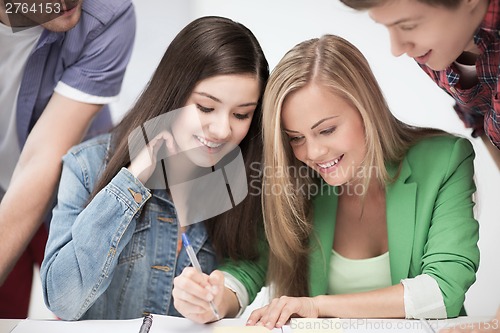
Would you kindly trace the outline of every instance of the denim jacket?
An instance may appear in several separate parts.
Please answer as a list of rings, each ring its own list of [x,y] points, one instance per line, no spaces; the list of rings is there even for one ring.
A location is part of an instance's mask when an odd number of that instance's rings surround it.
[[[141,317],[145,312],[180,316],[173,305],[172,292],[174,277],[180,274],[184,268],[190,265],[190,261],[183,247],[177,256],[178,221],[175,208],[166,190],[149,190],[125,168],[121,169],[111,182],[88,203],[89,197],[105,166],[106,157],[110,150],[110,134],[83,143],[71,149],[63,159],[63,168],[56,206],[54,210],[44,259],[41,269],[41,274],[44,297],[48,308],[61,318],[67,320],[90,319],[124,319]],[[189,226],[187,233],[204,272],[210,273],[216,266],[215,254],[210,243],[203,222]]]

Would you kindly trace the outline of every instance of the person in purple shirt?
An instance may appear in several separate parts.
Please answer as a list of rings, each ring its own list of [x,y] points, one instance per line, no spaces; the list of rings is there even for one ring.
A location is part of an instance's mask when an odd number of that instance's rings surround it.
[[[28,11],[25,16],[35,23],[30,26],[19,26],[16,19],[24,15],[20,10],[16,17],[9,2],[0,0],[0,162],[0,271],[0,318],[27,318],[34,262],[42,261],[47,233],[46,227],[43,223],[52,205],[61,170],[61,159],[68,149],[83,139],[105,131],[111,127],[111,119],[107,105],[117,99],[132,49],[135,35],[135,14],[131,0],[70,0],[49,2],[43,7],[60,5],[60,13],[49,21],[42,11],[42,6],[34,7],[41,12]]]

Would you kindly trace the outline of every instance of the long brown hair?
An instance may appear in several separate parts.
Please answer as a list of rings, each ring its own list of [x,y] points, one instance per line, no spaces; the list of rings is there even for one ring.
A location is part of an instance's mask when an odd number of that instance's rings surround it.
[[[365,129],[366,155],[361,166],[363,170],[379,170],[377,181],[383,186],[392,180],[386,170],[386,163],[400,164],[410,146],[425,137],[444,134],[444,131],[413,127],[398,120],[391,113],[367,61],[357,48],[347,41],[337,36],[327,35],[322,37],[305,41],[297,45],[284,56],[274,69],[269,79],[264,96],[263,109],[264,172],[263,185],[264,193],[272,191],[272,195],[263,195],[264,221],[265,229],[270,248],[268,278],[274,286],[274,295],[307,296],[308,292],[309,243],[312,230],[312,203],[308,194],[301,190],[319,181],[312,173],[290,172],[290,170],[300,170],[305,167],[295,158],[282,127],[281,118],[282,106],[289,94],[313,82],[327,88],[350,103],[361,115]],[[371,177],[369,173],[365,178],[364,188],[368,188]]]
[[[269,74],[268,63],[256,38],[250,30],[243,25],[226,18],[211,16],[196,19],[179,32],[167,49],[159,65],[147,86],[133,107],[124,118],[112,131],[112,147],[107,158],[107,165],[92,194],[92,198],[111,181],[121,168],[130,164],[130,157],[127,137],[136,129],[139,128],[149,120],[184,106],[197,83],[205,79],[219,75],[250,74],[258,79],[262,96]],[[205,222],[209,236],[219,256],[229,256],[234,259],[257,259],[256,240],[259,226],[262,220],[260,196],[248,195],[236,208]],[[248,132],[240,144],[247,171],[247,178],[255,177],[250,167],[251,163],[261,160],[262,146],[260,130],[261,104],[260,99]]]

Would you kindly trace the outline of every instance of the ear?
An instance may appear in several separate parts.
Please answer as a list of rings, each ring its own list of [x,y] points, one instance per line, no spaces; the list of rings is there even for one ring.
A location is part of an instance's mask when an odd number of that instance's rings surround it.
[[[488,1],[486,0],[461,0],[462,2],[462,6],[465,6],[472,10],[476,9],[481,3],[486,2]]]

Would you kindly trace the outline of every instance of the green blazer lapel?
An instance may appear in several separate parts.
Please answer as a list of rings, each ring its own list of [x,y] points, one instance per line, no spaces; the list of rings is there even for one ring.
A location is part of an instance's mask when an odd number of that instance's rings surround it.
[[[309,270],[309,292],[311,296],[323,295],[327,294],[328,288],[329,262],[330,263],[331,252],[333,245],[338,199],[335,190],[336,188],[324,183],[321,188],[321,193],[313,199],[313,209],[314,213],[313,220],[313,232],[310,242],[311,250]]]
[[[415,210],[416,202],[417,184],[407,181],[412,172],[410,167],[405,159],[402,163],[400,174],[397,180],[386,187],[386,212],[388,236],[388,242],[390,257],[390,263],[392,283],[397,284],[400,280],[408,277],[414,238],[416,213]],[[397,174],[397,166],[389,165],[387,169],[391,177]]]

